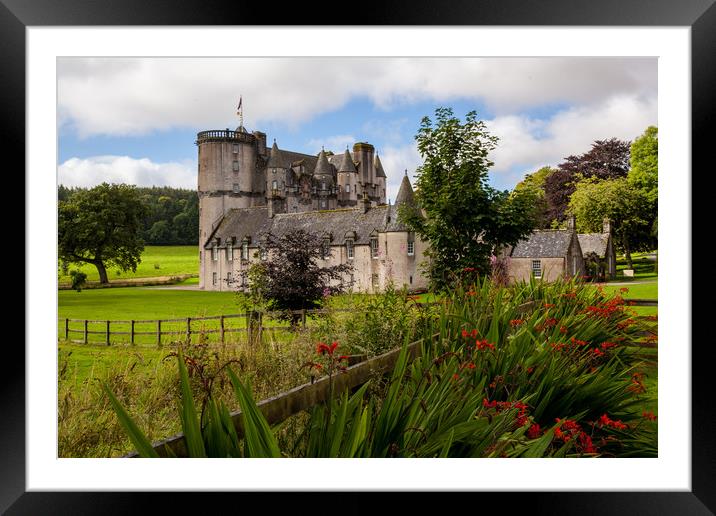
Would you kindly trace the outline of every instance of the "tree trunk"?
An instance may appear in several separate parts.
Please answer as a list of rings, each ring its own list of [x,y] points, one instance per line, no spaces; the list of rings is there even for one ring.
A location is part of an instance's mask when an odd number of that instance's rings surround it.
[[[99,275],[99,280],[101,284],[109,284],[109,282],[106,269],[101,259],[99,259],[92,262],[96,267],[98,271]]]
[[[632,258],[628,241],[629,240],[625,239],[624,240],[625,257],[627,264],[627,268],[629,269],[633,269],[633,265]]]

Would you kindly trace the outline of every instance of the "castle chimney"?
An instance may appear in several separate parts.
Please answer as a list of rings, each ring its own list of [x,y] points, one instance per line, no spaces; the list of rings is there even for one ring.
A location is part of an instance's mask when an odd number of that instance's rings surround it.
[[[603,220],[603,233],[611,233],[611,228],[610,219],[605,217]]]
[[[361,201],[360,200],[361,205],[361,209],[362,213],[366,213],[368,210],[370,205],[370,201],[369,200],[366,192],[364,190],[363,195]]]
[[[570,231],[575,231],[576,227],[576,215],[572,214],[568,216],[567,221],[567,229],[572,230]]]

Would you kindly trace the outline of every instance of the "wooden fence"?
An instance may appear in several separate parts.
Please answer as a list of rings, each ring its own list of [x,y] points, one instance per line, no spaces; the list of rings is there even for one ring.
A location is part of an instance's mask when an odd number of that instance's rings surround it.
[[[242,314],[229,314],[213,316],[152,320],[118,320],[60,319],[64,340],[75,343],[90,344],[103,343],[107,345],[114,343],[122,343],[137,344],[137,336],[151,336],[154,343],[161,345],[163,336],[171,336],[178,340],[190,342],[192,335],[218,334],[219,342],[225,343],[227,334],[239,332],[247,333],[249,340],[255,336],[259,338],[264,331],[291,331],[295,329],[287,322],[283,325],[263,326],[264,319],[276,319],[287,312],[264,312],[250,311]],[[356,312],[351,309],[321,309],[305,310],[288,312],[297,316],[299,327],[306,328],[308,317],[333,312]],[[218,328],[207,328],[204,323],[208,321],[216,322]],[[226,323],[233,320],[242,321],[246,326],[231,325]],[[89,338],[95,335],[103,336],[100,341]],[[70,338],[78,334],[82,335],[82,339]],[[112,336],[120,336],[120,339],[113,339]]]
[[[192,334],[201,336],[217,334],[220,343],[225,344],[227,334],[236,333],[246,333],[249,340],[260,339],[264,331],[290,331],[294,330],[288,322],[282,325],[264,326],[264,320],[277,320],[281,312],[264,312],[251,311],[241,314],[229,314],[213,316],[152,320],[116,320],[60,319],[60,331],[66,341],[84,344],[95,344],[102,343],[108,345],[122,343],[137,344],[137,336],[152,336],[152,339],[144,339],[145,344],[148,340],[157,345],[162,345],[162,337],[167,336],[186,342],[191,342]],[[333,312],[355,312],[355,309],[321,309],[307,310],[290,311],[299,318],[299,327],[306,328],[308,317]],[[657,299],[624,299],[630,306],[657,306]],[[214,322],[218,327],[206,328],[206,321]],[[228,321],[242,321],[242,326],[227,324]],[[422,306],[430,306],[438,303],[418,303]],[[92,336],[101,336],[100,340],[90,338]],[[70,338],[80,334],[81,338]]]

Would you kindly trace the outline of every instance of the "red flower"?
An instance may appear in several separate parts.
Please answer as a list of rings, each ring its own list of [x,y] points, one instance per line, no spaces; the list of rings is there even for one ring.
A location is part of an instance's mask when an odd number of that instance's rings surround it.
[[[643,412],[642,417],[648,420],[652,421],[656,421],[657,417],[651,411],[647,412],[645,412],[647,411]]]
[[[527,433],[528,438],[533,439],[538,438],[541,434],[540,425],[536,423],[535,423],[530,426],[530,427]]]
[[[464,338],[468,337],[469,333],[468,334],[467,330],[463,329],[461,333],[463,338]]]
[[[316,347],[316,350],[317,354],[324,354],[329,351],[329,347],[324,343],[323,342],[319,342]]]
[[[562,334],[566,334],[568,330],[569,329],[565,326],[562,326],[560,327],[560,331]]]
[[[511,320],[510,321],[510,325],[514,327],[515,326],[517,326],[523,324],[524,320],[522,319],[513,319]]]
[[[623,287],[618,290],[622,293],[627,293],[629,292],[629,288],[625,287]]]
[[[606,426],[620,430],[628,429],[628,425],[624,424],[621,420],[613,420],[609,418],[607,414],[604,414],[600,417],[599,422],[602,426]]]
[[[549,303],[544,303],[544,307],[547,308],[551,308],[555,306],[555,304]]]

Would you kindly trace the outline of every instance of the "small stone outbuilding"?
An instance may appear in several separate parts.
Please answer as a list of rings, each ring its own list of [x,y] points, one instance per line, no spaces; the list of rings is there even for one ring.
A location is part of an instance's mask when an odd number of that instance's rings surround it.
[[[600,233],[594,233],[578,234],[579,243],[582,250],[585,266],[586,274],[600,281],[608,279],[614,279],[616,276],[616,254],[611,233],[611,225],[609,219],[604,219],[603,224],[603,231]]]
[[[509,276],[511,282],[528,281],[532,278],[548,281],[553,281],[563,277],[578,276],[583,276],[585,272],[584,261],[573,218],[568,221],[568,229],[546,230],[537,230],[527,239],[521,241],[509,251]]]

